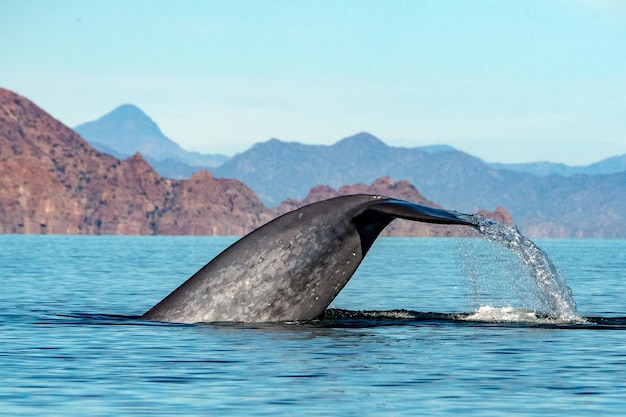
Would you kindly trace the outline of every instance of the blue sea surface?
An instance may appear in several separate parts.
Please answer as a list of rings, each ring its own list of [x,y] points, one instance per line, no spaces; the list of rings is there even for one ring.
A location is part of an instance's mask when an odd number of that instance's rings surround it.
[[[0,413],[7,415],[317,415],[610,415],[623,415],[626,402],[626,240],[538,240],[573,290],[581,321],[560,322],[542,318],[538,292],[527,272],[513,256],[483,239],[438,239],[380,238],[355,275],[322,319],[301,323],[259,324],[171,324],[140,321],[137,317],[159,301],[232,242],[236,238],[198,237],[48,236],[2,235],[0,239]]]

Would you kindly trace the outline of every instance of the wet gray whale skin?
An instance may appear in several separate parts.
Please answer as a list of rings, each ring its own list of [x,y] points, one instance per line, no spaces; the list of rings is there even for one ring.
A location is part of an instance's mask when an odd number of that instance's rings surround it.
[[[243,237],[221,253],[140,318],[155,321],[185,323],[212,322],[274,322],[312,319],[322,314],[352,276],[380,232],[395,218],[400,218],[429,223],[477,226],[472,217],[445,210],[432,208],[401,200],[380,196],[359,194],[335,198],[311,204],[280,216]]]

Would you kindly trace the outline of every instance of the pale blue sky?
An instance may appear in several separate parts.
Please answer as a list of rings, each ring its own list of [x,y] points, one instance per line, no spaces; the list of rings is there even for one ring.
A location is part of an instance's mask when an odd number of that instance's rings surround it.
[[[135,103],[158,123],[166,135],[188,150],[231,155],[270,138],[326,145],[361,131],[369,131],[390,145],[411,147],[433,144],[448,144],[492,162],[522,162],[546,160],[574,165],[591,163],[609,156],[626,153],[626,2],[620,0],[520,1],[178,1],[0,0],[0,85],[29,98],[69,126],[96,119],[123,103]]]

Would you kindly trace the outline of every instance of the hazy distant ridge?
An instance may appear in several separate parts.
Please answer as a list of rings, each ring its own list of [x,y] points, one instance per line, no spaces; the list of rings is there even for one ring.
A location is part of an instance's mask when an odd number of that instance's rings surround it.
[[[381,177],[387,176],[397,180],[407,180],[418,188],[420,192],[448,208],[472,213],[483,208],[506,207],[522,230],[534,236],[569,237],[611,237],[626,236],[626,215],[623,209],[626,203],[626,186],[625,155],[613,157],[585,167],[569,167],[565,165],[542,162],[526,164],[489,164],[478,158],[446,145],[439,145],[411,148],[390,147],[371,134],[363,132],[339,141],[333,145],[309,145],[272,139],[255,145],[211,170],[216,177],[235,178],[252,188],[266,205],[276,206],[288,198],[304,199],[310,189],[318,185],[327,185],[337,188],[347,184],[370,183]],[[77,128],[95,146],[99,137],[124,136],[125,153],[138,150],[147,137],[152,137],[152,143],[174,143],[162,134],[154,122],[133,106],[121,106],[123,117],[104,116],[88,131],[83,124]],[[161,175],[172,178],[184,177],[203,166],[191,167],[175,156],[157,161],[148,157],[149,161]],[[122,146],[110,139],[106,146]],[[107,134],[98,133],[96,127],[103,129]],[[125,122],[134,128],[123,127]]]
[[[169,178],[186,178],[203,169],[211,169],[219,166],[230,158],[220,154],[204,154],[184,151],[176,142],[165,136],[156,123],[139,108],[131,104],[125,104],[96,120],[81,124],[74,129],[78,133],[97,149],[121,159],[128,157],[139,151],[159,174]],[[626,171],[626,155],[612,157],[586,166],[569,166],[565,164],[548,162],[512,163],[488,163],[490,167],[499,170],[503,169],[542,176],[553,175],[571,176],[577,174],[595,175],[616,173]],[[411,149],[430,154],[445,152],[460,152],[452,146],[441,144],[416,147]],[[387,146],[381,142],[382,146],[374,146],[369,149],[382,149]],[[271,198],[265,202],[277,202]]]
[[[541,176],[507,169],[495,169],[477,157],[449,148],[444,148],[439,151],[390,147],[369,133],[360,133],[329,146],[311,145],[284,142],[274,139],[254,145],[251,149],[235,156],[219,167],[212,170],[216,177],[236,178],[251,187],[266,204],[275,205],[286,198],[303,198],[311,187],[322,184],[338,187],[345,184],[369,183],[382,176],[388,176],[396,180],[407,180],[425,195],[447,208],[468,212],[474,212],[485,207],[505,206],[522,230],[533,236],[568,237],[611,237],[626,236],[626,214],[623,209],[626,203],[626,171],[610,174],[562,176],[558,175]]]
[[[570,166],[561,163],[543,162],[519,163],[490,163],[489,165],[496,169],[505,169],[529,173],[542,176],[551,175],[571,176],[577,174],[595,175],[604,174],[611,174],[626,171],[626,155],[614,156],[586,166]]]

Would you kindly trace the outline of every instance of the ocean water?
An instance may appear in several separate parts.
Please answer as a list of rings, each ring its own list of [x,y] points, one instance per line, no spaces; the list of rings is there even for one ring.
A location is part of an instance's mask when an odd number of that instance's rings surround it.
[[[358,271],[323,318],[304,323],[262,324],[166,324],[140,321],[136,318],[174,289],[235,239],[206,237],[35,236],[0,235],[0,414],[7,415],[349,415],[595,415],[623,415],[626,403],[626,240],[541,240],[537,242],[560,271],[572,291],[580,320],[561,321],[545,316],[542,293],[524,265],[508,251],[483,239],[433,239],[379,238]]]

